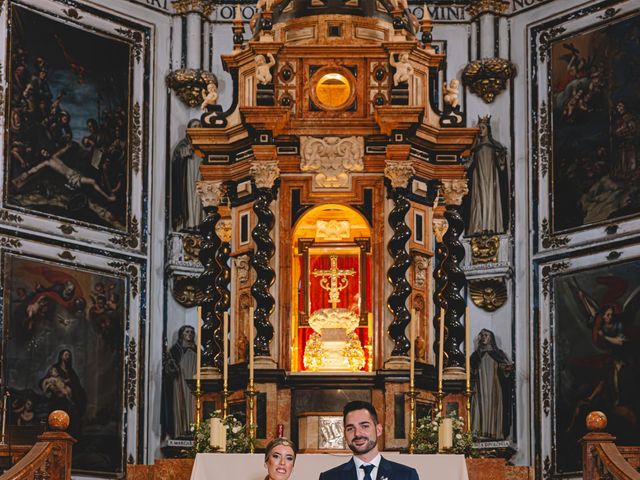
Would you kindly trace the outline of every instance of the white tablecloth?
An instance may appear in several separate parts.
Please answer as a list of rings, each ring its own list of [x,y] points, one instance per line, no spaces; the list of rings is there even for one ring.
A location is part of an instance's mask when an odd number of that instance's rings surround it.
[[[264,480],[266,473],[263,454],[197,454],[190,480]],[[420,480],[468,480],[468,476],[464,456],[460,455],[408,455],[391,452],[384,452],[383,456],[389,459],[415,468],[419,474]],[[297,456],[294,470],[290,480],[316,480],[321,472],[346,462],[350,459],[350,455],[318,454],[301,454]]]

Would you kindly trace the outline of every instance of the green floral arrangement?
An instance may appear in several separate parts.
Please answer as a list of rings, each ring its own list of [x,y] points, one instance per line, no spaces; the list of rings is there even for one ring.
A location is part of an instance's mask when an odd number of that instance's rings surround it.
[[[431,454],[438,453],[439,428],[444,418],[452,418],[453,442],[453,447],[446,453],[463,454],[468,457],[473,456],[473,436],[471,432],[466,431],[464,419],[453,414],[448,417],[442,417],[439,413],[433,420],[426,418],[420,419],[413,435],[410,440],[413,447],[416,453],[424,453]]]
[[[223,418],[220,410],[216,410],[210,415],[209,419],[204,420],[198,425],[192,423],[191,427],[193,434],[193,445],[187,454],[193,458],[198,453],[210,453],[218,451],[210,446],[210,418],[221,418],[226,431],[226,448],[225,453],[246,453],[250,451],[250,448],[254,440],[248,436],[245,426],[236,418],[232,415],[228,415]]]

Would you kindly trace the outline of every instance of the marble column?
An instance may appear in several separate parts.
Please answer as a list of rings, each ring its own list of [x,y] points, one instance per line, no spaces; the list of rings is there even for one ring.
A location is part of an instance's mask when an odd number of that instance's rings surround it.
[[[412,162],[407,160],[387,160],[384,174],[390,183],[390,195],[395,205],[389,215],[388,222],[393,231],[393,235],[389,241],[387,248],[393,262],[387,273],[388,280],[394,288],[387,300],[387,307],[393,315],[393,319],[388,328],[388,333],[395,344],[390,357],[408,357],[410,344],[406,334],[406,329],[410,322],[411,316],[406,304],[406,299],[410,296],[412,289],[406,278],[406,274],[411,265],[411,257],[407,251],[406,245],[412,233],[406,222],[406,215],[411,207],[407,198],[409,182],[414,174]]]
[[[205,270],[199,278],[200,286],[204,294],[204,298],[201,304],[202,318],[202,369],[219,368],[222,354],[221,322],[215,312],[215,306],[219,301],[219,294],[216,288],[215,279],[220,273],[220,267],[216,259],[216,255],[222,242],[216,231],[216,227],[221,217],[218,208],[224,193],[221,181],[198,181],[196,185],[196,190],[202,201],[205,217],[200,227],[202,242],[200,253],[200,260]]]
[[[271,235],[275,222],[275,217],[269,206],[273,200],[273,187],[280,173],[277,160],[253,161],[249,172],[253,178],[256,191],[256,197],[253,208],[257,218],[257,222],[252,232],[252,237],[255,244],[255,251],[250,263],[256,274],[256,278],[251,288],[251,292],[256,304],[253,321],[255,329],[255,338],[249,340],[253,342],[256,359],[260,357],[270,357],[270,343],[274,335],[274,329],[269,319],[275,308],[275,300],[269,291],[275,281],[276,274],[270,263],[275,253],[275,245]]]

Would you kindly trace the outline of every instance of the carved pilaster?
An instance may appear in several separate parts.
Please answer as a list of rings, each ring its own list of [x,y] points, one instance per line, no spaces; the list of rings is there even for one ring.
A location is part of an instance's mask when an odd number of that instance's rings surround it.
[[[205,295],[201,304],[202,310],[202,346],[203,350],[202,361],[203,367],[211,367],[218,366],[222,352],[221,323],[215,312],[215,306],[219,300],[219,294],[216,288],[215,281],[221,270],[216,258],[217,253],[222,243],[216,232],[216,226],[221,217],[218,211],[218,207],[223,196],[222,182],[202,181],[196,183],[196,189],[202,201],[205,217],[200,227],[202,241],[199,258],[204,270],[199,279],[200,287]]]
[[[269,263],[275,253],[275,245],[271,237],[271,232],[275,223],[274,213],[270,209],[270,205],[273,200],[272,188],[279,175],[277,161],[268,160],[264,161],[253,162],[250,170],[255,182],[257,195],[253,208],[257,218],[257,222],[252,232],[252,237],[256,247],[255,253],[251,259],[251,265],[256,273],[256,278],[252,286],[251,291],[256,303],[253,320],[256,331],[256,336],[253,340],[254,350],[256,357],[270,357],[270,351],[269,346],[274,334],[274,330],[269,318],[275,308],[275,300],[269,290],[275,281],[276,273]]]
[[[466,303],[460,292],[466,285],[466,276],[460,267],[465,255],[465,250],[459,238],[464,228],[464,223],[459,211],[463,196],[468,192],[467,183],[465,179],[443,180],[443,193],[447,205],[444,216],[448,224],[448,228],[443,237],[443,241],[438,246],[438,251],[441,261],[437,272],[436,281],[439,287],[436,294],[436,298],[441,307],[445,309],[445,325],[447,334],[444,340],[444,349],[447,355],[445,366],[448,369],[464,368],[465,362],[465,357],[460,347],[464,340],[465,330],[462,318],[464,314]]]

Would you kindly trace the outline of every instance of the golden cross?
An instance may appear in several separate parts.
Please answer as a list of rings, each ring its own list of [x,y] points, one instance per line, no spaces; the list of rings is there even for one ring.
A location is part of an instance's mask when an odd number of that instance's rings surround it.
[[[349,281],[347,277],[355,274],[355,269],[339,269],[337,263],[339,258],[335,255],[330,255],[331,266],[329,270],[314,270],[312,273],[314,277],[321,277],[320,284],[321,288],[329,292],[329,302],[334,309],[340,301],[339,296],[341,291],[349,285]]]

